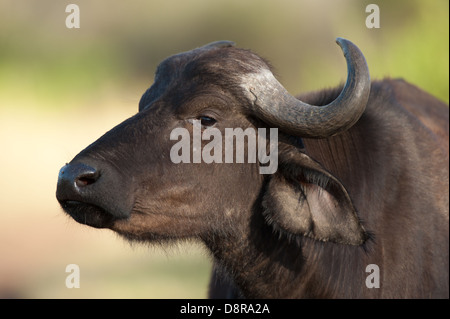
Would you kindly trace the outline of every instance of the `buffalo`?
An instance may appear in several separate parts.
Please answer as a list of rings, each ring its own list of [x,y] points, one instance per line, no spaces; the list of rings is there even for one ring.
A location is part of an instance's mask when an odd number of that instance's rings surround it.
[[[153,85],[141,97],[138,113],[116,126],[82,151],[59,171],[56,196],[63,210],[79,223],[98,228],[109,228],[131,241],[160,243],[188,239],[200,240],[210,253],[214,263],[209,296],[215,298],[447,298],[449,294],[449,142],[449,110],[447,105],[413,85],[399,78],[371,81],[367,64],[362,52],[350,41],[338,37],[337,42],[344,54],[348,70],[347,80],[343,85],[294,97],[277,80],[268,62],[249,50],[237,48],[231,41],[220,41],[169,57],[158,65]],[[259,139],[262,128],[277,129],[277,139],[261,140],[276,155],[277,167],[264,175],[260,169],[266,165],[259,156],[257,161],[220,161],[220,154],[212,161],[195,161],[191,152],[181,161],[173,161],[173,148],[180,140],[173,130],[182,129],[193,153],[207,146],[213,136],[195,141],[196,132],[224,133],[231,128],[253,131]],[[250,134],[238,143],[236,135],[233,151],[250,145]],[[215,145],[224,146],[227,141],[219,140]]]

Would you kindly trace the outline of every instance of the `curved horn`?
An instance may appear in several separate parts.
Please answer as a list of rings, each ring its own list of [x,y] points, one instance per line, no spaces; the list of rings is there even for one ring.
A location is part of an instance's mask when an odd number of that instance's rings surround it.
[[[370,77],[368,67],[364,57],[360,50],[352,42],[338,37],[336,41],[341,48],[346,59],[348,71],[346,83],[340,95],[330,104],[323,106],[310,105],[301,101],[289,94],[268,69],[255,73],[246,74],[243,79],[242,85],[248,98],[253,102],[251,107],[253,112],[262,119],[288,133],[297,136],[315,138],[323,138],[332,136],[348,129],[356,123],[364,111],[369,97],[370,89]]]

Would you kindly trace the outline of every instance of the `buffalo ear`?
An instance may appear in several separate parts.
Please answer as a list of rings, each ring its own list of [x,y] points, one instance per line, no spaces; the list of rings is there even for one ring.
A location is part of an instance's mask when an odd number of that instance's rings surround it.
[[[319,164],[304,153],[296,152],[291,152],[280,155],[278,172],[272,175],[263,198],[264,215],[267,222],[283,233],[296,236],[305,236],[321,241],[328,241],[341,244],[360,245],[364,243],[368,236],[360,222],[348,193],[342,184]]]

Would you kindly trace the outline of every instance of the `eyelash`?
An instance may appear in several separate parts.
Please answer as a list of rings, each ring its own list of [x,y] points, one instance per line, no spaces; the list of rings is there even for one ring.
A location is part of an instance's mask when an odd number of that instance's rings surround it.
[[[208,116],[200,116],[196,119],[201,121],[201,125],[205,127],[210,127],[214,126],[217,121],[213,118]]]

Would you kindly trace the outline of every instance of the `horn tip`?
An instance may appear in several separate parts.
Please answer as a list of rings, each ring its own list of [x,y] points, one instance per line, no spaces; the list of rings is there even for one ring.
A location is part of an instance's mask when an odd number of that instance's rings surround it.
[[[341,48],[341,49],[345,51],[348,47],[350,45],[355,45],[352,42],[344,38],[340,37],[338,37],[337,39],[336,37],[336,42]]]

